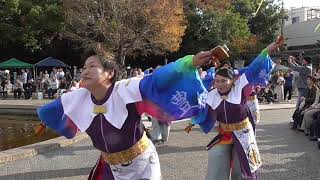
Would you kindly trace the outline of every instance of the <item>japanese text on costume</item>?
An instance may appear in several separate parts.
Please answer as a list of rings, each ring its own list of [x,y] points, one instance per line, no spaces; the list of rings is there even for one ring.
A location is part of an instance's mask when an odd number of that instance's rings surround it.
[[[195,107],[199,107],[197,106],[199,105],[191,106],[188,100],[187,99],[187,93],[182,91],[176,91],[176,93],[171,99],[171,103],[177,105],[182,112],[184,112],[179,116],[182,117],[191,109]]]

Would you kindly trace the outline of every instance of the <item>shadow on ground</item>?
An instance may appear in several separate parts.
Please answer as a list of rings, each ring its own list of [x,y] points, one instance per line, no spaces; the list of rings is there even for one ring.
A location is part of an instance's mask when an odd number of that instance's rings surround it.
[[[260,151],[262,155],[262,160],[263,164],[258,174],[261,179],[279,179],[287,180],[285,179],[296,180],[305,180],[320,179],[320,168],[319,170],[320,162],[320,150],[318,150],[316,142],[310,142],[305,135],[296,133],[295,131],[290,130],[290,123],[281,123],[279,124],[271,124],[259,125],[257,128],[257,136],[258,144]]]
[[[13,180],[38,179],[45,179],[62,178],[75,176],[84,175],[88,175],[91,170],[91,168],[81,168],[79,169],[62,169],[58,170],[40,171],[36,171],[24,173],[13,174],[5,176],[0,176],[0,180]]]

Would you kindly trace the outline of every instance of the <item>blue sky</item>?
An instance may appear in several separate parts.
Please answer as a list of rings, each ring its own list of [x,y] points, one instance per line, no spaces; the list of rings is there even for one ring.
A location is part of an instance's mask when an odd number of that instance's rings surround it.
[[[301,6],[308,7],[316,6],[320,7],[320,0],[284,0],[284,4],[285,8],[296,7],[303,7]]]

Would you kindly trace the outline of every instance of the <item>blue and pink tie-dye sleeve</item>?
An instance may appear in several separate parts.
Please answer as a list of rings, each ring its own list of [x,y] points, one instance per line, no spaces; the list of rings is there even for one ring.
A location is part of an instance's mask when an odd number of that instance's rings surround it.
[[[205,133],[209,133],[213,128],[216,122],[216,117],[211,107],[207,104],[206,104],[205,108],[201,109],[198,115],[194,117],[192,117],[191,122],[193,124],[198,124]]]
[[[209,91],[212,87],[215,75],[215,69],[216,68],[212,67],[211,68],[207,70],[207,74],[202,80],[202,82],[206,89]]]
[[[37,111],[39,117],[42,122],[47,126],[52,129],[59,134],[65,136],[65,137],[70,139],[74,137],[76,135],[77,131],[77,127],[70,118],[65,115],[61,101],[61,98],[59,98],[54,101],[50,103],[38,108]]]
[[[196,67],[193,66],[192,61],[193,56],[185,56],[185,57],[156,70],[150,75],[144,77],[141,81],[139,86],[143,102],[138,105],[138,109],[143,109],[143,111],[155,117],[161,121],[170,121],[184,119],[197,115],[200,109],[204,107],[205,98],[207,94],[206,88],[204,87],[202,83]]]
[[[258,86],[265,87],[268,83],[268,81],[270,77],[271,72],[274,67],[274,63],[272,61],[270,57],[267,49],[264,49],[253,61],[249,66],[244,69],[244,73],[250,85],[254,86]]]

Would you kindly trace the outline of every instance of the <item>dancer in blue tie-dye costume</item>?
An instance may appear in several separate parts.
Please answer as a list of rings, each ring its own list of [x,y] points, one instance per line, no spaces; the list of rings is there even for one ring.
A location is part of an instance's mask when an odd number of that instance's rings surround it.
[[[239,71],[242,75],[235,81],[234,72],[231,68],[225,67],[220,67],[215,70],[214,88],[208,94],[206,99],[205,108],[201,110],[198,116],[192,119],[192,124],[198,124],[205,133],[210,132],[214,127],[217,121],[219,134],[206,146],[209,153],[206,180],[214,180],[218,179],[225,180],[230,178],[235,179],[240,179],[253,180],[257,179],[256,172],[261,165],[261,159],[255,138],[254,123],[249,120],[249,111],[246,102],[252,91],[252,87],[258,86],[265,86],[269,79],[270,73],[274,66],[269,54],[277,48],[279,44],[273,43],[261,52],[249,66]],[[191,130],[187,128],[186,130]]]

